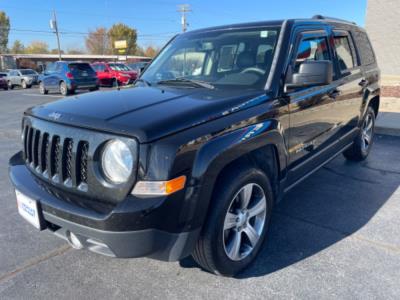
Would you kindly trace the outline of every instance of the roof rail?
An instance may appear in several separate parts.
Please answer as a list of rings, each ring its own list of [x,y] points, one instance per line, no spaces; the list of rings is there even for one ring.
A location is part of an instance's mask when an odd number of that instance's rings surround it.
[[[326,16],[320,15],[315,15],[311,18],[313,19],[326,20],[338,21],[339,22],[348,23],[356,25],[356,22],[348,21],[343,19]]]

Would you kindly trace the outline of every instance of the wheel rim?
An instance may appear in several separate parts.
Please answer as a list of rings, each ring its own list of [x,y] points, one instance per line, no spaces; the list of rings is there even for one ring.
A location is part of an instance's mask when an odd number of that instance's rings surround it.
[[[234,261],[240,261],[250,255],[259,242],[266,222],[267,203],[265,194],[262,188],[258,185],[254,183],[249,183],[242,187],[232,200],[224,220],[223,237],[224,250],[227,256]]]
[[[66,93],[66,89],[64,84],[62,83],[60,87],[61,93],[61,94],[65,95]]]
[[[25,88],[26,88],[26,82],[24,81],[22,81],[22,87]]]
[[[367,151],[371,144],[372,143],[373,133],[374,122],[373,117],[371,114],[367,114],[362,126],[361,133],[361,139],[362,147],[363,151]]]
[[[40,92],[43,93],[44,93],[44,88],[43,83],[40,83],[39,88],[40,88]]]

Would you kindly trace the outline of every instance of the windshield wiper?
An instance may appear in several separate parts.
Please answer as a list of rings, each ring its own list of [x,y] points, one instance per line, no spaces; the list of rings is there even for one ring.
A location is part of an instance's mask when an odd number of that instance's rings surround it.
[[[148,81],[144,79],[140,78],[135,81],[137,82],[142,82],[147,86],[151,86],[151,83]]]
[[[181,77],[177,77],[179,78],[164,80],[158,81],[157,84],[167,84],[182,83],[186,84],[187,83],[195,85],[199,87],[207,88],[210,89],[214,89],[215,87],[211,84],[210,83],[198,80],[190,79]]]

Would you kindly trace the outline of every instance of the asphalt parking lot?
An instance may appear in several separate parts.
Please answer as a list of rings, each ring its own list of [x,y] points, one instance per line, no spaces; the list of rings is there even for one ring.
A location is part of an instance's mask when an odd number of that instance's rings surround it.
[[[174,263],[161,262],[145,258],[135,259],[112,259],[84,251],[73,250],[65,242],[46,232],[40,233],[17,214],[15,196],[8,179],[7,168],[9,157],[20,149],[20,120],[22,112],[28,107],[62,98],[55,94],[44,96],[39,94],[37,89],[0,91],[0,213],[0,299],[81,299],[140,298],[195,299],[199,298],[244,299],[262,298],[353,299],[399,299],[400,293],[400,138],[385,136],[376,136],[374,148],[367,161],[360,163],[348,163],[340,156],[297,187],[275,208],[270,234],[255,264],[236,278],[217,277],[200,270],[190,258]]]

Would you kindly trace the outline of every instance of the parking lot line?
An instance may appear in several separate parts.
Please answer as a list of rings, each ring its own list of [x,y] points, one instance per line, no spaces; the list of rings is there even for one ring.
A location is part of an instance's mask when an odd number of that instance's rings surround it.
[[[25,96],[41,97],[49,97],[58,98],[62,97],[61,95],[57,96],[58,95],[50,95],[34,94],[21,94]]]

